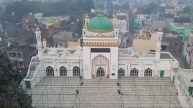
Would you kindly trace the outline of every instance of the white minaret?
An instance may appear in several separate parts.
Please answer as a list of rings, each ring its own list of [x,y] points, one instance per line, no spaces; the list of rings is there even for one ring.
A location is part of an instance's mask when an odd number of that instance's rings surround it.
[[[82,36],[86,36],[87,32],[87,28],[84,26],[82,30]]]
[[[87,15],[89,14],[87,14],[84,19],[85,21],[85,22],[84,26],[87,27],[90,20],[89,16]]]
[[[119,29],[117,25],[115,25],[114,28],[114,34],[117,38],[119,35]]]
[[[41,37],[41,32],[38,26],[35,31],[36,38],[37,42],[38,56],[41,61],[42,57],[42,46],[43,48],[42,44]]]
[[[116,15],[113,15],[113,25],[114,27],[118,25],[118,20]]]
[[[159,60],[160,59],[161,45],[162,38],[163,34],[163,30],[161,29],[159,29],[157,33],[158,37],[157,39],[156,50],[156,59]]]
[[[46,48],[47,47],[47,43],[45,39],[43,39],[43,48]]]

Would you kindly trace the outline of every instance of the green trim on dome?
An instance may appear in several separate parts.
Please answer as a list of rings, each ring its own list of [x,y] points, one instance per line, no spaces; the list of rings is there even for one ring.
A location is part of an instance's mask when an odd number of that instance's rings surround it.
[[[106,32],[110,32],[114,30],[112,21],[111,21],[107,18],[102,15],[97,15],[97,16],[90,20],[90,22],[88,24],[88,31],[95,32],[102,32],[102,33]]]

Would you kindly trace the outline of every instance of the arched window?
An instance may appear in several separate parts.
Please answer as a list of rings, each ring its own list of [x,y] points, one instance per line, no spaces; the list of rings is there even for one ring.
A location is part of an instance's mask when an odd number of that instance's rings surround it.
[[[73,76],[80,76],[80,68],[76,66],[73,68]]]
[[[118,70],[118,78],[120,79],[125,76],[125,70],[121,68]]]
[[[144,76],[152,76],[152,70],[153,69],[147,68],[144,73]]]
[[[138,76],[138,70],[135,68],[133,68],[130,72],[130,76],[134,76],[134,77]]]
[[[52,67],[48,66],[46,69],[46,75],[49,76],[54,76],[54,69]]]
[[[60,76],[67,76],[67,69],[66,68],[62,66],[61,68],[60,66]]]

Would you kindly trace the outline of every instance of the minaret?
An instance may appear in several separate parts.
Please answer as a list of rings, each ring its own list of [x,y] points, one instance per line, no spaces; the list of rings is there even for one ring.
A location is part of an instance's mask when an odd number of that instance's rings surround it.
[[[115,25],[114,28],[114,33],[117,38],[119,35],[119,29],[117,25]]]
[[[157,33],[158,37],[157,38],[156,51],[156,59],[159,60],[160,59],[161,45],[162,38],[163,34],[163,30],[164,29],[160,28]]]
[[[46,48],[47,47],[47,43],[45,39],[43,39],[43,48]]]
[[[42,45],[41,36],[41,32],[38,26],[35,31],[36,38],[37,42],[37,47],[39,60],[43,59],[42,58]]]
[[[87,27],[90,20],[89,16],[87,15],[89,14],[87,14],[84,19],[85,21],[85,22],[84,26]]]
[[[113,25],[114,27],[118,25],[118,20],[116,15],[113,15]]]

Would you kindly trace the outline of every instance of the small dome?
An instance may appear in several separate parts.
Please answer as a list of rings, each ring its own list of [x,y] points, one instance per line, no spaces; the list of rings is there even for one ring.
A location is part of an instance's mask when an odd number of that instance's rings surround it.
[[[97,16],[90,20],[90,22],[88,24],[88,31],[95,32],[103,33],[112,32],[113,30],[113,25],[112,21],[111,21],[106,17],[102,15],[97,15]]]

